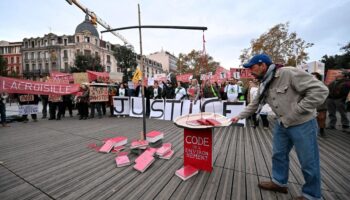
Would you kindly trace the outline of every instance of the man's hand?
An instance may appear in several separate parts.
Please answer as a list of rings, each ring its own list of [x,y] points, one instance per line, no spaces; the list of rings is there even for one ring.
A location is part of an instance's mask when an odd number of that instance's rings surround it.
[[[239,119],[238,117],[234,117],[230,120],[234,123],[236,123],[240,120]]]

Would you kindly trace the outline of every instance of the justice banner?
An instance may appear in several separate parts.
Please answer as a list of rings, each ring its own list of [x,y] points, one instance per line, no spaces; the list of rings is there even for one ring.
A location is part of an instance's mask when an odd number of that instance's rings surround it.
[[[175,120],[177,117],[188,114],[189,114],[192,109],[191,113],[208,112],[216,113],[231,118],[235,116],[239,113],[244,110],[245,106],[245,102],[232,102],[222,101],[216,98],[206,98],[208,99],[199,100],[195,102],[190,100],[154,99],[150,99],[150,118],[164,120]],[[142,97],[123,97],[113,96],[114,115],[128,115],[132,117],[142,117]],[[239,124],[244,125],[245,123],[245,119],[238,121]]]
[[[75,93],[79,91],[79,84],[68,84],[54,83],[42,82],[26,80],[17,79],[13,78],[9,78],[0,76],[0,92],[14,93],[27,94],[50,95],[51,94],[61,95],[65,95]]]

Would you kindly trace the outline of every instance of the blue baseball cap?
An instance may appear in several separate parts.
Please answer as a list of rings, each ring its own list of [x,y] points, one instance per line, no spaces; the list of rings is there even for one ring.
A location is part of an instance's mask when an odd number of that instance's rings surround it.
[[[272,64],[272,62],[269,56],[265,54],[258,54],[254,56],[253,56],[248,63],[243,64],[243,67],[248,68],[249,68],[256,64],[260,63],[264,63],[268,66]]]

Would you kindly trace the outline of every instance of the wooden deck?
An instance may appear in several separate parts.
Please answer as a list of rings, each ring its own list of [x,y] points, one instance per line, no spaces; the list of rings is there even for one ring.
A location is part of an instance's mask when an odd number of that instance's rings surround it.
[[[109,118],[80,121],[75,117],[56,121],[41,120],[37,122],[21,123],[13,123],[11,128],[0,128],[0,184],[0,199],[94,199],[200,199],[291,199],[299,195],[303,182],[303,178],[295,152],[291,153],[290,166],[289,193],[285,195],[261,190],[257,186],[258,181],[269,180],[271,176],[271,169],[272,135],[271,130],[255,129],[250,127],[242,128],[236,127],[220,128],[215,131],[215,158],[214,169],[212,173],[201,172],[187,181],[183,181],[175,175],[175,171],[182,167],[183,143],[183,137],[182,130],[168,121],[147,120],[147,130],[159,130],[165,132],[164,142],[171,142],[176,153],[172,159],[168,160],[159,159],[145,172],[141,174],[131,167],[117,168],[114,162],[115,153],[102,154],[86,147],[90,143],[101,143],[102,139],[119,135],[127,136],[130,140],[138,137],[142,126],[142,120],[133,118]],[[323,199],[349,199],[350,193],[350,134],[339,131],[333,131],[327,130],[327,138],[319,138],[322,180]],[[131,156],[132,161],[137,156]]]

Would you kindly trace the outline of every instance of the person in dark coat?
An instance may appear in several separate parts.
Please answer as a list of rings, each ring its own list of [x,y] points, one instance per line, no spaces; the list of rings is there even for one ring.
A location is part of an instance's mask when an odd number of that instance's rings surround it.
[[[163,93],[162,91],[163,95],[162,94],[163,98],[168,99],[174,99],[175,97],[175,89],[171,81],[168,80],[167,83],[164,83],[163,81]]]
[[[159,81],[155,81],[154,84],[154,86],[150,86],[149,90],[150,98],[151,99],[161,99],[162,97],[162,89],[159,87],[158,82]]]

